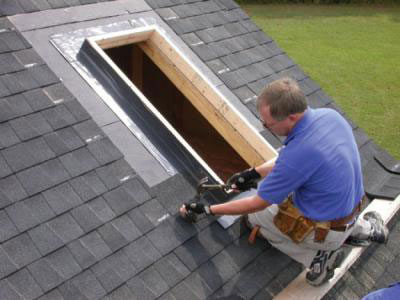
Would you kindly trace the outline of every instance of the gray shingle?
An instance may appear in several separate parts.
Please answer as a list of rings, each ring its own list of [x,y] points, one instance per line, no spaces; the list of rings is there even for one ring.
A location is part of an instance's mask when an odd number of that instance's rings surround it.
[[[40,224],[43,220],[42,220],[36,215],[37,209],[33,210],[26,204],[28,200],[24,201],[18,202],[6,208],[7,213],[13,221],[13,222],[21,232]],[[39,195],[37,198],[41,197]]]
[[[231,70],[223,63],[221,59],[217,59],[209,61],[206,63],[209,68],[213,71],[218,74],[229,71]]]
[[[0,75],[1,75],[18,71],[22,70],[24,68],[18,61],[12,53],[2,53],[4,54],[0,54]]]
[[[107,299],[110,300],[131,299],[135,299],[135,297],[133,293],[131,291],[126,284],[124,284],[116,289],[111,293],[107,295]]]
[[[202,14],[202,13],[199,7],[196,6],[198,5],[192,4],[183,4],[185,5],[180,5],[172,7],[173,11],[181,18],[185,18]]]
[[[89,120],[75,125],[74,128],[77,132],[80,137],[85,141],[91,141],[99,138],[104,136],[104,134],[96,123],[92,120]]]
[[[0,180],[0,206],[3,207],[9,204],[20,200],[26,197],[27,195],[24,189],[18,180],[16,176],[13,175]]]
[[[84,205],[78,207],[72,210],[71,213],[74,218],[85,232],[91,231],[92,230],[98,227],[103,224],[102,220],[99,219],[96,214],[94,210],[88,205],[84,204]]]
[[[90,171],[99,166],[99,164],[93,156],[88,150],[87,148],[81,148],[66,154],[60,157],[61,161],[72,177],[78,176],[89,171]]]
[[[134,194],[129,193],[129,190],[126,189],[125,186],[121,186],[103,195],[109,205],[117,215],[119,215],[126,212],[135,207],[139,204],[134,197]]]
[[[64,243],[60,237],[51,229],[47,223],[31,229],[28,233],[31,238],[36,246],[38,248],[42,255],[45,255],[60,247],[64,245]]]
[[[79,239],[72,242],[68,245],[71,252],[75,258],[82,268],[86,268],[107,256],[112,253],[110,249],[101,237],[95,230]]]
[[[29,195],[32,195],[36,193],[44,190],[52,186],[62,182],[68,180],[70,176],[65,169],[58,159],[54,159],[46,162],[39,165],[23,171],[17,174],[18,178],[19,179]]]
[[[45,93],[48,95],[53,102],[67,102],[70,100],[76,99],[75,98],[67,88],[61,83],[58,83],[44,88]]]
[[[77,263],[70,252],[66,247],[64,247],[52,253],[46,257],[48,263],[59,275],[63,277],[63,279],[68,279],[79,273],[81,270],[80,266]]]
[[[119,251],[103,260],[91,268],[93,272],[104,288],[109,292],[125,282],[130,278],[136,274],[136,270],[126,255],[121,251]]]
[[[6,121],[32,112],[32,110],[26,101],[22,94],[17,94],[19,95],[16,95],[5,98],[0,99],[0,122]]]
[[[184,179],[182,175],[178,174],[159,184],[151,188],[156,195],[159,201],[168,211],[172,215],[176,213],[182,204],[182,199],[189,200],[195,196],[196,192],[192,185]]]
[[[34,279],[30,274],[27,269],[23,269],[6,278],[8,281],[18,293],[28,300],[35,299],[43,294],[42,290],[41,289]]]
[[[222,7],[227,10],[230,10],[238,8],[240,6],[233,0],[218,0],[218,4]]]
[[[156,261],[161,258],[161,255],[145,235],[122,249],[129,258],[137,270],[140,271],[146,268],[152,264]]]
[[[165,218],[169,216],[168,212],[167,212],[157,199],[153,199],[140,206],[139,209],[144,216],[148,218],[148,219],[154,226],[158,226]]]
[[[8,93],[3,91],[4,94],[7,95],[16,94],[24,91],[28,89],[29,88],[25,88],[18,80],[22,78],[17,78],[17,73],[13,73],[11,74],[7,74],[3,76],[0,77],[0,78],[2,82],[5,86]]]
[[[52,130],[50,126],[42,116],[39,112],[34,114],[31,114],[27,116],[15,119],[10,121],[10,124],[13,128],[21,140],[25,140],[30,139],[49,132]]]
[[[74,115],[75,119],[79,122],[81,122],[90,118],[90,116],[88,113],[78,101],[74,99],[74,100],[69,101],[65,102],[65,104],[69,111]]]
[[[141,233],[128,216],[129,215],[125,214],[115,219],[111,222],[113,226],[117,229],[128,242],[134,241],[136,239],[141,236]]]
[[[222,8],[214,1],[200,1],[195,3],[196,7],[199,8],[201,13],[204,14],[205,14],[218,11]]]
[[[38,84],[41,87],[56,83],[60,81],[59,79],[51,70],[46,64],[41,64],[43,65],[36,65],[28,69],[30,73],[30,74]]]
[[[48,222],[49,227],[60,237],[65,244],[80,236],[84,233],[83,231],[69,213],[66,213]]]
[[[107,294],[106,292],[99,282],[90,270],[81,273],[72,279],[68,281],[58,288],[65,299],[77,299],[81,298],[86,299],[99,299]]]
[[[9,124],[10,123],[4,123],[0,124],[0,149],[4,148],[9,147],[19,142],[19,140],[17,136]]]
[[[10,95],[11,93],[11,91],[6,87],[6,83],[3,81],[3,77],[5,76],[0,76],[0,97],[4,97]]]
[[[116,187],[129,178],[133,176],[134,172],[133,170],[125,160],[119,160],[103,167],[96,169],[97,174],[109,189],[115,188]]]
[[[54,104],[50,99],[43,91],[43,89],[34,89],[36,90],[32,90],[25,92],[24,91],[24,96],[27,102],[31,107],[34,111],[37,111],[49,108],[54,106]]]
[[[199,31],[197,31],[196,34],[203,42],[208,43],[230,38],[232,35],[227,29],[225,26],[218,26],[216,27],[209,28]]]
[[[22,90],[19,91],[24,91],[34,89],[40,87],[40,85],[34,78],[29,68],[19,72],[13,73],[12,76],[22,87]]]
[[[128,244],[128,242],[125,238],[111,223],[107,223],[99,228],[97,230],[106,243],[110,249],[114,252],[119,249]]]
[[[212,60],[220,56],[218,52],[214,51],[216,49],[212,47],[212,46],[204,44],[197,44],[192,46],[192,50],[204,61],[207,61]]]
[[[181,246],[174,251],[183,263],[191,270],[193,270],[200,265],[219,252],[228,244],[232,241],[232,236],[228,234],[217,224],[213,223],[212,225],[206,228],[193,238],[186,242]]]
[[[147,236],[150,240],[155,246],[162,255],[164,255],[168,253],[180,245],[184,241],[182,237],[168,222],[164,222],[162,225],[157,227],[153,230],[148,233]]]
[[[63,278],[51,267],[46,258],[42,258],[28,266],[29,271],[43,290],[45,292],[49,291],[63,282]]]
[[[137,276],[136,276],[128,281],[127,284],[131,291],[137,299],[148,299],[150,300],[155,299],[159,296],[164,292],[168,290],[167,284],[163,281],[161,277],[154,268],[150,268],[145,271]],[[158,280],[158,282],[153,282]]]
[[[92,171],[74,179],[70,181],[70,182],[74,189],[78,194],[84,202],[85,202],[98,196],[107,191],[107,189],[103,182],[100,179],[95,171]]]
[[[21,39],[21,35],[16,32],[18,31],[12,30],[7,30],[0,33],[0,41],[3,41],[9,51],[11,51],[22,50],[26,48],[25,40]]]
[[[79,137],[74,129],[69,127],[50,133],[44,137],[47,143],[50,147],[57,155],[61,155],[74,150],[81,147],[85,145],[83,141]]]
[[[15,290],[6,279],[0,281],[0,298],[3,299],[8,299],[19,300],[19,299],[23,300],[24,298],[15,291]]]
[[[28,48],[30,49],[25,49],[14,52],[15,57],[18,59],[21,64],[25,66],[35,64],[43,64],[44,62],[41,58],[33,48]]]
[[[18,268],[22,268],[24,266],[41,257],[40,253],[38,251],[32,241],[30,237],[25,233],[24,233],[4,243],[2,246],[4,250]]]
[[[106,164],[119,159],[123,158],[122,154],[110,140],[109,138],[102,138],[104,139],[99,139],[88,144],[88,149],[101,165]]]
[[[87,204],[90,208],[103,223],[105,223],[109,221],[115,217],[115,213],[112,210],[107,204],[103,197],[99,197],[95,199],[87,203]]]
[[[178,258],[174,253],[172,253],[157,261],[154,266],[162,277],[164,281],[168,284],[169,288],[174,286],[190,274],[190,272],[187,268]]]
[[[21,170],[32,166],[53,158],[55,155],[44,140],[43,138],[38,138],[24,143],[21,143],[3,150],[2,153],[10,166],[15,173]]]
[[[10,15],[19,14],[24,12],[22,8],[17,1],[8,0],[4,0],[3,2],[2,0],[2,5],[0,9],[0,15]]]
[[[50,124],[54,130],[55,130],[75,124],[77,121],[70,111],[67,109],[65,105],[61,104],[58,105],[52,108],[42,111],[42,113],[44,117]]]
[[[64,183],[43,192],[43,195],[52,209],[53,209],[56,214],[60,214],[72,208],[82,204],[82,200],[80,198],[75,192],[69,183]]]
[[[18,230],[17,229],[8,216],[5,212],[4,210],[0,210],[0,242],[1,242],[8,239],[17,234],[18,234]]]
[[[247,21],[243,21],[241,22],[229,23],[224,25],[224,26],[229,33],[233,36],[241,35],[246,33],[249,32],[256,31],[252,28],[254,30],[250,30],[244,26],[242,22],[246,22]]]
[[[0,178],[6,177],[7,176],[11,174],[12,172],[6,161],[4,160],[3,155],[0,154]]]
[[[139,206],[128,213],[128,214],[131,219],[141,232],[145,234],[146,233],[151,230],[155,227],[153,223],[144,215]]]
[[[17,270],[17,267],[8,256],[7,254],[1,246],[0,248],[0,278],[5,278],[3,277],[7,276]]]

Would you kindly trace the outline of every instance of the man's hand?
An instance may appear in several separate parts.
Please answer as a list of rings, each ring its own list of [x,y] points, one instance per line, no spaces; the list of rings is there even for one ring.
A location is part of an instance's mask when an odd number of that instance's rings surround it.
[[[242,191],[246,191],[252,188],[257,188],[257,182],[261,177],[261,175],[254,169],[256,168],[251,168],[239,173],[234,174],[233,176],[228,179],[227,184],[227,185],[232,187],[235,190]]]
[[[197,214],[203,214],[203,213],[207,215],[213,215],[213,214],[210,209],[210,206],[204,204],[199,202],[194,202],[190,203],[185,203],[184,206],[186,210],[186,211],[190,212],[189,211],[193,212]]]

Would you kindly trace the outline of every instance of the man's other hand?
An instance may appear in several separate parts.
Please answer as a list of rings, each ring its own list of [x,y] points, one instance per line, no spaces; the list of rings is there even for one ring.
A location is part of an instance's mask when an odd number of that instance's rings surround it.
[[[185,203],[184,206],[186,210],[187,211],[191,211],[197,214],[203,214],[203,213],[207,215],[213,215],[213,214],[210,209],[210,206],[204,204],[199,202],[194,202],[190,203]]]
[[[235,174],[227,180],[227,185],[232,187],[235,191],[246,191],[252,188],[257,188],[257,182],[261,177],[261,175],[254,169],[256,168],[252,168]]]

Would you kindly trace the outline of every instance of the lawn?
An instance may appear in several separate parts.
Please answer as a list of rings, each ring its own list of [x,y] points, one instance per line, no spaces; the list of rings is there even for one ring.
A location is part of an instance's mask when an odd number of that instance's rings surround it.
[[[281,48],[333,98],[354,121],[368,133],[377,143],[388,151],[395,157],[400,160],[400,6],[354,5],[241,5],[255,22],[270,36],[276,41]]]

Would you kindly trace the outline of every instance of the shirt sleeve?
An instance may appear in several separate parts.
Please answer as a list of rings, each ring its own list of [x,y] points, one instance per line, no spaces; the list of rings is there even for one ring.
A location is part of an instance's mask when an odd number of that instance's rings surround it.
[[[273,170],[269,174],[260,184],[257,193],[259,197],[266,201],[273,204],[280,204],[290,193],[294,191],[302,185],[306,180],[306,176],[302,176],[300,172],[296,169],[290,166],[281,160],[278,159]]]

